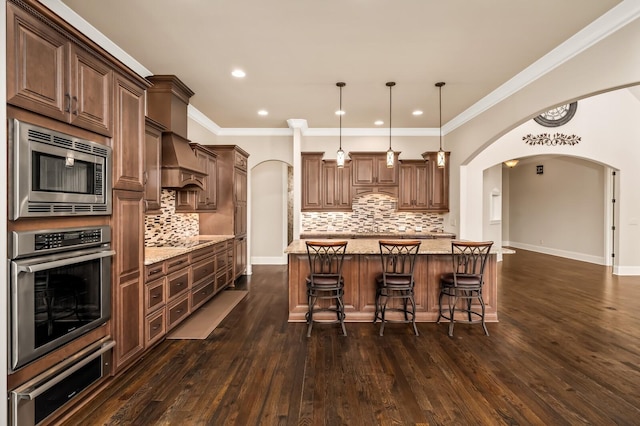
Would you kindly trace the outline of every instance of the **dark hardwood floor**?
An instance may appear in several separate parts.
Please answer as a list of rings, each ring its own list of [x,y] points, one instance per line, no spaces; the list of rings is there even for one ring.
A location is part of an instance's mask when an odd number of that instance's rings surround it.
[[[255,266],[251,278],[245,282],[251,292],[205,341],[164,341],[126,374],[115,379],[103,392],[65,423],[69,425],[386,425],[583,425],[639,425],[640,415],[640,277],[612,276],[609,268],[520,250],[499,265],[499,323],[488,323],[489,338],[479,325],[456,324],[454,338],[447,337],[447,324],[419,323],[420,337],[414,336],[410,325],[390,324],[380,338],[377,325],[369,323],[347,323],[348,337],[341,336],[338,325],[315,325],[311,339],[305,337],[306,325],[287,322],[287,274],[285,266]]]

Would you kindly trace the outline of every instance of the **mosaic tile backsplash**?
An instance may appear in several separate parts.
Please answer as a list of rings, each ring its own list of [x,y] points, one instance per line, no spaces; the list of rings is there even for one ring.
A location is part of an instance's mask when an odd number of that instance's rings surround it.
[[[145,216],[145,246],[152,247],[172,242],[176,242],[182,240],[186,237],[195,236],[199,234],[199,217],[197,213],[175,213],[175,203],[176,193],[175,191],[163,189],[161,196],[161,207],[162,213],[158,215],[149,215]]]
[[[383,194],[369,194],[353,199],[352,204],[352,212],[302,212],[301,225],[301,232],[326,231],[353,232],[397,232],[403,227],[415,230],[416,227],[421,227],[423,231],[439,232],[444,230],[444,218],[442,214],[436,213],[402,212],[396,211],[397,199]]]

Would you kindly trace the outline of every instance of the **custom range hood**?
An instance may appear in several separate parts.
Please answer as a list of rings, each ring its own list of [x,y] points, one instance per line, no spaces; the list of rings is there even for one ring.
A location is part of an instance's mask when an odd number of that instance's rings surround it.
[[[166,129],[162,136],[161,187],[169,189],[203,189],[203,183],[206,175],[205,171],[199,163],[194,152],[191,148],[187,136],[187,110],[190,97],[195,94],[174,75],[155,75],[146,78],[153,84],[147,91],[147,116],[163,125]]]

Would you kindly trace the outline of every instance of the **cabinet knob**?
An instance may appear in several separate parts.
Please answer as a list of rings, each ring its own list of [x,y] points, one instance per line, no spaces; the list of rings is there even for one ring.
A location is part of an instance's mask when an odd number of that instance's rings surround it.
[[[68,113],[71,109],[71,98],[69,94],[67,92],[65,95],[65,107],[64,111]]]
[[[77,116],[78,114],[78,101],[77,96],[73,96],[72,99],[74,104],[73,113],[73,114]]]

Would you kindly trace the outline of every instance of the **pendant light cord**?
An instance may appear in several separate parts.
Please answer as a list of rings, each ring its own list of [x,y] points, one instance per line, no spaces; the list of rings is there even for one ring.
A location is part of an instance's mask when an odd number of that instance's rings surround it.
[[[446,84],[443,82],[439,82],[435,84],[439,89],[439,126],[440,138],[439,143],[440,151],[442,151],[442,87]]]
[[[393,82],[387,82],[386,84],[389,88],[389,150],[393,149],[392,148],[391,143],[392,137],[391,132],[392,134],[392,88],[397,83]]]

